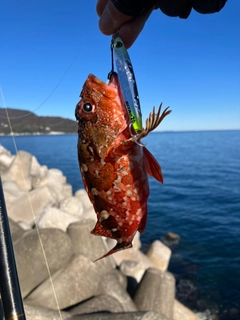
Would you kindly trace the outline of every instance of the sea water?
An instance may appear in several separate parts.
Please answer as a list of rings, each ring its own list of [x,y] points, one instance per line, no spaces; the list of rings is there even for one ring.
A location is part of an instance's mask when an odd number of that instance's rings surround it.
[[[173,132],[151,133],[144,141],[147,147],[153,154],[161,165],[164,177],[164,185],[160,184],[150,177],[150,184],[151,192],[148,204],[149,212],[147,226],[141,237],[143,251],[147,249],[153,240],[160,239],[170,246],[172,253],[169,269],[176,276],[177,292],[177,298],[193,309],[203,311],[208,309],[219,314],[221,319],[240,319],[239,313],[240,305],[240,131],[211,131],[207,132]],[[60,136],[22,136],[16,137],[16,143],[19,150],[27,151],[36,156],[41,165],[46,165],[50,168],[59,168],[73,187],[73,191],[83,187],[79,171],[77,157],[77,135],[62,135]],[[0,143],[15,155],[12,137],[0,137]],[[176,233],[181,237],[177,243],[166,242],[164,235],[169,231]]]

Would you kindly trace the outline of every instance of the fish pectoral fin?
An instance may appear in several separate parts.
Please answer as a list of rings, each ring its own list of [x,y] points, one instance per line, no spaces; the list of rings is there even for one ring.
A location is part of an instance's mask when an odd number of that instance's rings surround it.
[[[158,181],[162,183],[163,183],[163,177],[161,167],[160,165],[154,157],[146,148],[147,147],[143,147],[144,154],[146,162],[148,174],[153,177]]]
[[[95,262],[110,255],[115,253],[121,250],[127,249],[132,247],[132,238],[130,242],[117,242],[116,246],[113,248],[108,252],[106,254],[99,258],[94,261]]]

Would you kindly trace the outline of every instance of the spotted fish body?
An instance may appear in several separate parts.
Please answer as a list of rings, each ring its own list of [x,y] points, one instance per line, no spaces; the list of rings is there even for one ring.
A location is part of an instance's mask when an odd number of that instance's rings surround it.
[[[137,230],[143,232],[146,224],[147,214],[147,201],[149,194],[148,174],[153,176],[162,183],[163,179],[160,166],[155,159],[145,147],[140,144],[140,138],[146,136],[156,125],[156,117],[159,123],[169,111],[162,114],[160,121],[159,120],[160,110],[157,117],[154,113],[149,118],[150,122],[149,127],[136,138],[131,130],[131,122],[125,106],[119,83],[117,74],[113,72],[110,82],[106,84],[90,73],[80,95],[81,99],[76,108],[76,117],[78,121],[78,159],[84,185],[97,215],[97,222],[91,233],[95,235],[103,236],[117,240],[117,245],[101,258],[123,249],[132,247],[132,241]]]

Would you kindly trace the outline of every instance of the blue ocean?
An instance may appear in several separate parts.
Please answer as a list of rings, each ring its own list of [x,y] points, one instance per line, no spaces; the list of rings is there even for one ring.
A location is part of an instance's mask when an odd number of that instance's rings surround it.
[[[153,154],[161,165],[164,176],[163,186],[150,177],[151,194],[149,200],[149,215],[146,229],[141,239],[145,251],[154,239],[160,239],[170,246],[172,253],[169,269],[176,277],[176,291],[178,299],[195,310],[208,312],[218,315],[218,319],[240,319],[240,131],[208,131],[204,132],[162,132],[150,134],[144,141],[147,147]],[[15,138],[18,149],[27,151],[36,156],[40,164],[46,165],[50,168],[58,168],[62,170],[68,181],[73,187],[73,191],[83,187],[78,167],[77,156],[77,135],[63,135],[59,136],[20,136]],[[0,143],[15,155],[12,137],[0,137]],[[180,240],[175,243],[166,242],[164,235],[170,231],[180,235]]]

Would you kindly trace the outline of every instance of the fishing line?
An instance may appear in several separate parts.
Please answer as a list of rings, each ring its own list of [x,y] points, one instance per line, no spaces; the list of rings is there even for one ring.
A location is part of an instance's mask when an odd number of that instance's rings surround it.
[[[35,225],[37,232],[41,249],[42,251],[48,274],[52,289],[53,293],[60,319],[63,320],[63,319],[58,301],[51,273],[49,265],[47,259],[46,254],[41,237],[39,228],[37,224],[36,215],[35,215],[30,196],[29,197],[29,192],[26,191],[28,199],[29,205],[30,203],[30,208]],[[4,108],[6,112],[6,117],[8,121],[11,136],[12,136],[14,147],[19,164],[22,177],[24,184],[25,187],[27,187],[27,183],[25,178],[24,175],[21,160],[18,154],[18,151],[15,138],[14,133],[12,129],[11,121],[8,113],[3,93],[1,86],[0,87],[0,91],[3,103]]]
[[[9,119],[17,119],[29,116],[31,114],[42,107],[49,99],[53,94],[59,86],[71,68],[73,64],[74,64],[81,52],[80,48],[82,48],[82,43],[81,46],[67,68],[60,79],[49,94],[48,95],[42,102],[42,103],[32,111],[20,116],[13,117],[9,117],[8,113],[6,111],[7,115],[8,116],[0,116],[0,118]],[[90,32],[89,33],[83,42],[89,38]],[[4,107],[5,111],[7,109],[5,105]]]

